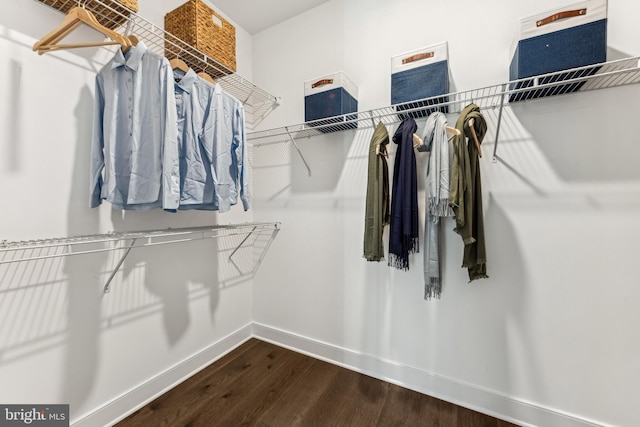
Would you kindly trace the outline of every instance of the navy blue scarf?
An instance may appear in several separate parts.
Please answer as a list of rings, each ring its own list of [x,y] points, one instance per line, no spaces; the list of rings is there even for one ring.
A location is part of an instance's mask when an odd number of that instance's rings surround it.
[[[393,137],[393,141],[397,146],[394,165],[392,191],[389,245],[389,266],[404,270],[409,270],[409,253],[419,252],[419,231],[416,164],[416,159],[413,147],[413,135],[417,129],[417,124],[413,118],[407,118],[400,124]]]

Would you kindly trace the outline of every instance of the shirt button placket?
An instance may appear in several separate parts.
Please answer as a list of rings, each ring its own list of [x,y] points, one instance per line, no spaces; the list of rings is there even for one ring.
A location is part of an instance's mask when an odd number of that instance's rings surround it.
[[[133,100],[134,86],[132,80],[132,71],[128,70],[127,80],[128,94],[128,105],[129,115],[128,113],[129,122],[130,138],[133,134]]]

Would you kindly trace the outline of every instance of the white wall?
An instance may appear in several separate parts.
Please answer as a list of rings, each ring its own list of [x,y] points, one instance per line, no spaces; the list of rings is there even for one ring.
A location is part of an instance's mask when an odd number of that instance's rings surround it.
[[[637,120],[639,89],[637,85],[523,103],[505,111],[498,154],[509,164],[491,162],[497,111],[484,111],[491,129],[483,145],[482,169],[489,279],[469,284],[461,267],[462,244],[449,225],[445,240],[443,299],[423,301],[422,254],[412,256],[410,272],[395,271],[383,263],[367,263],[362,257],[362,242],[367,149],[372,132],[368,130],[297,140],[313,171],[310,178],[290,144],[264,146],[254,149],[256,218],[282,220],[283,227],[254,283],[254,321],[263,327],[263,336],[349,366],[461,404],[532,425],[639,425],[636,384],[640,381],[640,344],[633,326],[640,321],[637,308],[640,298],[634,260],[640,231],[635,220],[640,212],[639,137],[632,127]],[[360,111],[390,104],[390,56],[445,40],[449,42],[450,65],[456,90],[466,90],[505,82],[508,78],[509,50],[518,18],[572,3],[559,0],[531,2],[491,1],[333,0],[253,37],[253,76],[256,83],[283,99],[282,105],[261,124],[264,129],[303,122],[303,81],[342,69],[358,84]],[[633,0],[609,1],[609,57],[640,56],[640,30],[636,22],[640,6]],[[420,176],[424,176],[424,158],[418,157]]]
[[[118,252],[0,265],[0,403],[70,403],[72,423],[101,408],[101,416],[86,425],[105,423],[133,408],[147,398],[194,369],[194,360],[203,364],[235,345],[242,336],[222,346],[215,346],[251,323],[252,277],[239,272],[224,259],[233,243],[222,239],[133,250],[111,284],[111,292],[103,295],[102,288],[122,252]],[[252,221],[252,210],[245,213],[239,205],[229,213],[197,212],[165,213],[161,211],[120,213],[105,203],[97,209],[88,209],[89,156],[95,72],[113,55],[106,49],[90,48],[38,55],[30,49],[34,42],[62,22],[63,15],[34,0],[7,0],[0,2],[0,79],[3,83],[0,104],[0,199],[1,203],[0,240],[14,241],[130,230],[142,230]],[[164,13],[184,3],[178,0],[160,2],[145,0],[138,2],[141,15],[162,26]],[[251,78],[251,36],[238,27],[238,72]],[[80,29],[81,34],[72,36],[84,41],[100,39],[92,30]],[[190,359],[204,351],[209,360]],[[8,260],[14,253],[0,253],[0,259]],[[146,384],[144,393],[128,395]],[[46,251],[33,251],[34,255],[50,253]],[[242,249],[237,256],[246,259]]]

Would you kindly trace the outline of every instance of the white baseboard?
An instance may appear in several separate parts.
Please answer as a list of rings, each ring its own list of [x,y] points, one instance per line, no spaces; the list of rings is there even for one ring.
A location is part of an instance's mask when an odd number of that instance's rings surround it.
[[[344,348],[257,323],[253,323],[253,333],[256,338],[368,375],[461,406],[523,426],[594,427],[607,425],[539,405],[516,398],[419,369]]]
[[[201,370],[237,347],[252,337],[252,324],[249,324],[170,368],[144,383],[111,401],[82,418],[71,423],[73,427],[111,426],[137,410]]]
[[[464,407],[523,426],[592,427],[607,427],[607,425],[554,409],[545,407],[510,396],[374,356],[347,349],[258,323],[251,323],[163,372],[146,382],[113,400],[80,419],[72,422],[73,427],[111,426],[137,410],[253,337],[380,379]]]

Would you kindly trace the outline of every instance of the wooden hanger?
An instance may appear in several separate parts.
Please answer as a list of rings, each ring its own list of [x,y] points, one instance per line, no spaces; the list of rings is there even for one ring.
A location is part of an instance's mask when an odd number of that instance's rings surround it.
[[[457,136],[461,134],[461,132],[457,129],[453,127],[447,126],[445,126],[446,131],[447,131],[452,134]]]
[[[380,155],[381,153],[381,148],[380,150],[381,144],[377,144],[379,145],[376,145],[376,149],[375,153],[376,155]],[[386,149],[386,147],[383,147],[384,149],[382,153],[382,155],[387,158],[388,158],[388,152]],[[383,123],[378,116],[378,125],[382,124]],[[372,124],[374,127],[375,128],[376,126],[372,116],[371,121],[372,119]]]
[[[415,133],[413,135],[413,139],[414,145],[413,143],[413,148],[415,148],[419,146],[424,145],[424,141]]]
[[[180,70],[186,73],[189,69],[189,66],[182,60],[176,57],[176,58],[171,59],[169,62],[171,66],[171,68],[175,70],[176,69]]]
[[[132,43],[130,39],[100,24],[92,13],[80,6],[76,6],[70,10],[61,24],[34,44],[33,50],[41,54],[55,50],[100,46],[118,44],[126,48],[131,47]],[[68,35],[82,24],[85,24],[113,40],[109,42],[98,42],[67,44],[58,44],[58,42]]]
[[[127,36],[127,38],[130,42],[131,43],[131,47],[135,46],[139,43],[139,39],[135,34],[131,34]]]
[[[130,41],[131,46],[121,46],[121,49],[123,53],[125,53],[132,47],[137,46],[137,45],[139,42],[139,40],[137,36],[133,34],[131,34],[125,37]]]
[[[203,79],[211,83],[211,84],[215,84],[215,80],[207,73],[203,71],[199,72],[196,74]]]
[[[470,118],[468,122],[469,129],[471,130],[472,138],[474,140],[477,151],[480,158],[482,157],[482,153],[481,149],[480,144],[477,137],[474,126],[474,118]]]
[[[414,132],[413,137],[414,144],[413,147],[415,148],[419,146],[424,145],[424,141],[416,134]],[[453,134],[454,135],[460,135],[461,133],[458,129],[451,127],[447,125],[448,126],[445,126],[446,131]]]
[[[376,145],[376,155],[378,155],[382,154],[384,157],[388,158],[388,153],[386,149],[383,149],[385,150],[381,152],[381,148],[380,150],[381,144],[377,144],[379,145]]]

